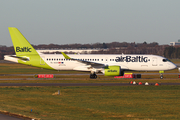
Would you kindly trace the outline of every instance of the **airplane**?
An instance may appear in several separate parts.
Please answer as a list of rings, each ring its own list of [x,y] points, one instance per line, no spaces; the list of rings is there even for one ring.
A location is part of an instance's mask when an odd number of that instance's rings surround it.
[[[68,55],[63,52],[60,52],[63,54],[48,54],[38,53],[26,39],[17,28],[13,27],[8,27],[13,44],[16,55],[6,55],[4,56],[4,60],[15,62],[22,64],[29,65],[41,68],[49,69],[54,70],[70,70],[83,71],[87,71],[91,72],[90,74],[90,78],[97,78],[97,73],[101,72],[102,73],[106,76],[122,76],[124,73],[124,71],[164,71],[168,70],[175,69],[177,66],[166,58],[161,56],[156,55],[134,54],[80,54],[68,54]]]

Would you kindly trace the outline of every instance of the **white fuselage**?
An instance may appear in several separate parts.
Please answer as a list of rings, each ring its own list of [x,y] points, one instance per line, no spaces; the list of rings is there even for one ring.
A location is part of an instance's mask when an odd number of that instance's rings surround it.
[[[110,66],[114,65],[119,66],[124,70],[144,71],[157,71],[170,70],[176,68],[176,65],[171,62],[167,59],[163,57],[155,55],[141,55],[143,54],[136,55],[128,54],[124,55],[120,54],[80,54],[82,55],[76,54],[78,55],[72,54],[67,55],[72,58],[84,61],[87,61],[95,63],[103,64],[105,66]],[[39,54],[41,57],[48,65],[57,70],[72,70],[87,71],[91,71],[91,66],[81,62],[74,60],[65,59],[63,55],[59,54]],[[96,69],[101,69],[102,66],[96,67],[98,68],[94,67]]]

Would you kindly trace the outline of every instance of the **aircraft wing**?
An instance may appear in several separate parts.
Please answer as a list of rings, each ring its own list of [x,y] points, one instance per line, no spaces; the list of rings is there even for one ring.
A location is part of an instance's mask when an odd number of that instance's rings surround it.
[[[104,64],[93,62],[88,61],[80,60],[73,58],[71,58],[63,52],[61,52],[62,54],[65,58],[66,59],[68,59],[80,62],[81,63],[85,63],[83,64],[94,66],[92,67],[99,66],[106,66]]]

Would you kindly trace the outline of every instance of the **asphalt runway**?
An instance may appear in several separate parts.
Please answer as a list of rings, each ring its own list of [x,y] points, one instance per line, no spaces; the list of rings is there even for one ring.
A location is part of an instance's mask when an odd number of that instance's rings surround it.
[[[33,76],[37,74],[35,74],[0,74],[0,76]],[[83,75],[88,75],[89,77],[90,74],[85,73],[87,74],[83,73],[81,74],[53,74],[54,76],[58,76],[65,75],[63,76],[72,75],[80,75],[78,76]],[[160,73],[136,73],[134,74],[148,75],[160,75]],[[162,73],[165,75],[180,75],[180,73]],[[98,75],[99,76],[104,75],[100,73],[96,75]]]
[[[124,83],[0,83],[0,86],[33,86],[31,87],[36,86],[134,86],[139,84],[132,85],[134,84]],[[159,85],[180,85],[180,83],[159,83]],[[149,83],[149,85],[155,85],[155,83]]]
[[[132,84],[126,83],[0,83],[0,86],[132,86]],[[44,79],[38,78],[0,78],[0,80],[8,80],[6,81],[11,80],[42,80]],[[0,76],[34,76],[34,74],[0,74]],[[69,79],[63,78],[51,78],[47,79],[44,80],[75,80],[74,78],[67,78]],[[180,83],[161,83],[161,85],[180,85]],[[88,74],[54,74],[55,76],[58,75],[90,75]],[[157,75],[160,73],[141,73],[139,74],[146,75]],[[179,73],[163,73],[166,74],[171,75],[169,74],[175,75],[179,75]],[[155,83],[149,83],[149,85],[155,85]],[[76,78],[77,80],[81,79],[81,78]],[[106,78],[102,78],[105,80],[106,80]],[[97,74],[100,75],[104,75],[102,74]],[[85,78],[82,78],[82,80],[83,79]],[[131,80],[130,78],[129,80]]]
[[[11,116],[5,115],[0,113],[0,120],[25,120],[21,118],[16,118]]]

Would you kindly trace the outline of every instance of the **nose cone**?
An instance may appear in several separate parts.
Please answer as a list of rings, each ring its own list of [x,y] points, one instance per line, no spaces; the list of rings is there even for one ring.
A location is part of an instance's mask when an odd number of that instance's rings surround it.
[[[178,67],[173,63],[172,62],[169,66],[170,69],[174,69]]]

